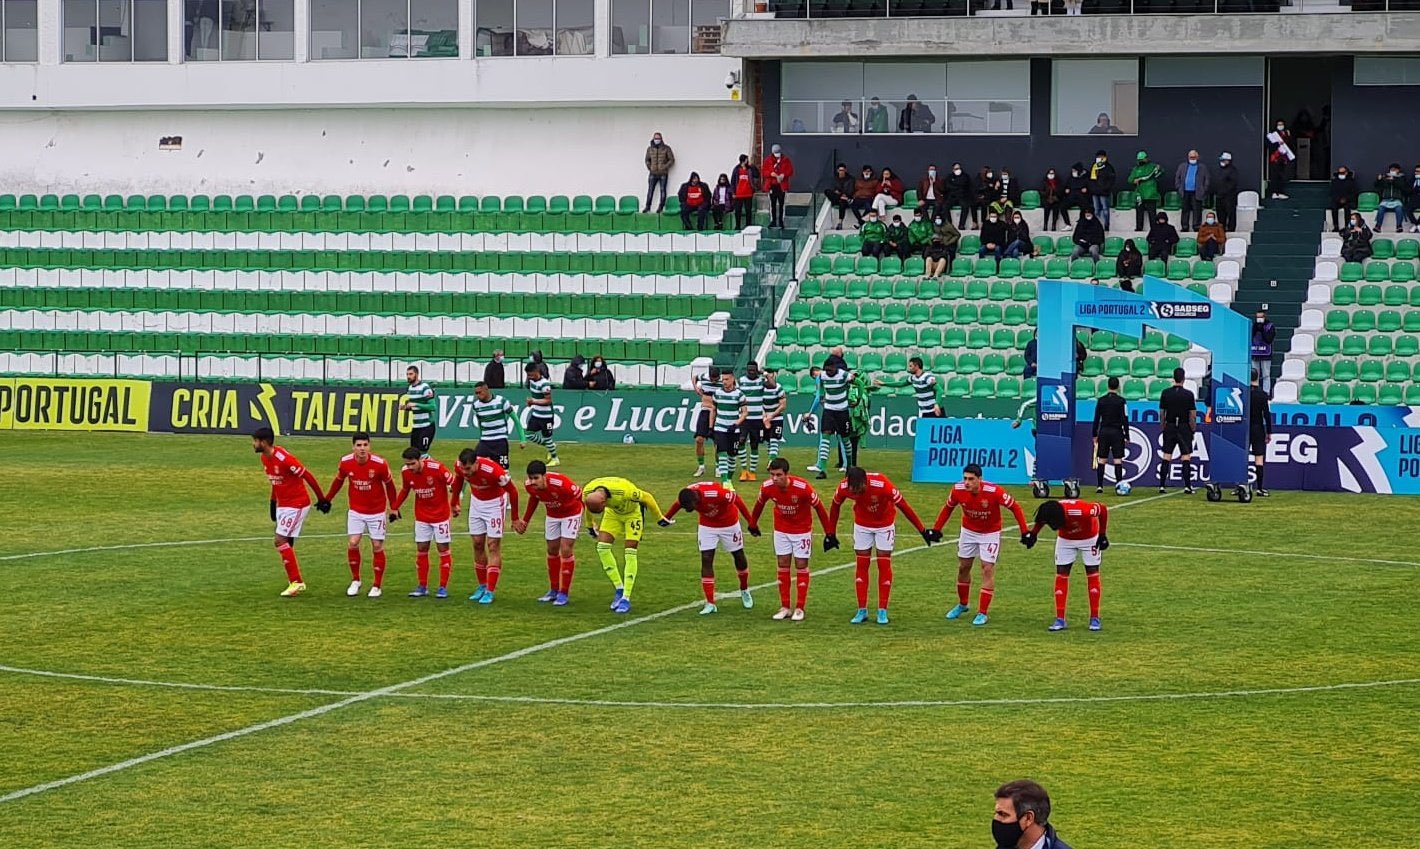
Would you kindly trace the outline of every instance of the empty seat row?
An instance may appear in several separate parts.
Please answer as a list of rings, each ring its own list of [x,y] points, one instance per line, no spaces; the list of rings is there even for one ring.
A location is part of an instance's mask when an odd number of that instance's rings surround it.
[[[805,349],[830,348],[842,345],[852,348],[905,349],[909,348],[991,350],[1024,350],[1031,340],[1033,332],[1028,326],[1015,331],[1003,327],[993,331],[985,327],[914,328],[881,326],[870,329],[861,325],[847,328],[835,325],[820,328],[817,324],[789,326],[778,329],[775,342],[778,348],[795,347]]]
[[[1404,283],[1416,280],[1416,265],[1412,262],[1403,260],[1394,262],[1374,261],[1364,263],[1356,262],[1343,262],[1338,271],[1338,279],[1344,283],[1354,283],[1364,281],[1374,283],[1391,282]]]
[[[1111,278],[1117,276],[1116,262],[1110,259],[1102,259],[1097,263],[1085,257],[1071,261],[1060,258],[1045,260],[1037,258],[1000,260],[959,256],[952,264],[949,272],[952,277],[978,276],[1011,279],[1018,277],[1086,280],[1094,277]],[[922,257],[911,256],[904,261],[895,256],[879,259],[874,257],[843,255],[831,257],[820,254],[810,259],[809,274],[821,276],[881,275],[886,276],[920,276],[926,272]],[[1217,267],[1213,261],[1175,259],[1167,260],[1146,260],[1143,269],[1145,274],[1177,281],[1193,280],[1204,281],[1217,279]]]
[[[1004,324],[1010,326],[1035,325],[1037,307],[1014,304],[1006,306],[989,302],[979,307],[974,303],[939,303],[932,305],[919,302],[907,305],[897,302],[882,302],[866,300],[861,302],[841,301],[835,305],[830,301],[798,302],[791,305],[788,316],[789,322],[808,323],[820,323],[832,321],[841,324],[859,322],[867,324],[906,325],[934,324],[938,326],[957,325],[989,325]]]
[[[1312,359],[1307,365],[1305,374],[1308,381],[1322,381],[1333,380],[1345,382],[1356,381],[1371,383],[1384,381],[1401,383],[1413,380],[1420,383],[1420,360],[1394,359],[1323,359]]]
[[[938,278],[889,280],[880,278],[809,277],[800,284],[799,295],[801,299],[824,298],[834,302],[841,299],[950,300],[982,300],[1032,302],[1037,298],[1037,286],[1034,280],[1026,279],[1013,282],[1002,280],[964,280],[960,278]]]
[[[1313,351],[1317,357],[1350,356],[1359,356],[1367,354],[1374,356],[1384,356],[1415,357],[1420,356],[1420,338],[1412,335],[1404,335],[1393,337],[1379,334],[1366,336],[1353,334],[1342,337],[1332,334],[1324,334],[1316,338]]]
[[[1420,306],[1420,286],[1391,285],[1383,287],[1372,284],[1358,287],[1350,284],[1342,283],[1331,288],[1331,304],[1338,306],[1350,306],[1354,305],[1367,306]]]
[[[1349,330],[1360,332],[1377,331],[1383,333],[1394,333],[1402,331],[1409,333],[1420,333],[1420,310],[1408,310],[1403,313],[1397,310],[1383,310],[1378,313],[1368,309],[1347,310],[1337,309],[1326,312],[1324,328],[1328,331],[1335,332]]]
[[[639,202],[636,196],[551,196],[464,196],[456,198],[451,195],[313,195],[170,195],[156,194],[108,195],[0,194],[0,210],[163,211],[349,212],[564,212],[605,214],[638,212]]]
[[[1420,405],[1420,383],[1358,383],[1354,385],[1342,382],[1306,382],[1299,388],[1298,401],[1304,404],[1322,404],[1343,405],[1355,403],[1395,406],[1400,405]]]

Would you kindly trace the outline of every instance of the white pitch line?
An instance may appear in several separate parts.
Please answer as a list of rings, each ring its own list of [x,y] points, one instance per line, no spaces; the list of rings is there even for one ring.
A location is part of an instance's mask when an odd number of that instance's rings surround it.
[[[1110,547],[1127,547],[1207,553],[1214,553],[1318,560],[1354,562],[1411,567],[1420,567],[1420,563],[1414,562],[1367,558],[1349,556],[1239,549],[1230,549],[1182,546],[1163,544],[1133,543],[1112,543]]]
[[[0,556],[0,562],[55,556],[110,551],[156,548],[181,547],[260,541],[270,542],[274,537],[269,534],[264,536],[197,540],[165,541],[99,546],[32,552]],[[300,539],[344,537],[346,534],[334,533],[324,534],[305,534]]]

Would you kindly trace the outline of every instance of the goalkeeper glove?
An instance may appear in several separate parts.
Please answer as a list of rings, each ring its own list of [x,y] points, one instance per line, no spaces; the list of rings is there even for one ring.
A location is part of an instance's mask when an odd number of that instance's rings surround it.
[[[391,511],[388,515],[388,522],[391,523],[398,521],[401,517],[400,511]]]
[[[332,502],[325,500],[317,501],[316,509],[323,514],[328,514],[332,508]]]
[[[925,529],[920,532],[925,543],[929,546],[935,541],[934,534],[935,532],[931,529]]]
[[[824,536],[823,543],[823,550],[826,552],[839,548],[840,544],[835,534],[829,534]]]
[[[1097,545],[1100,551],[1105,551],[1111,546],[1108,537],[1104,534],[1100,534],[1098,538]]]
[[[1037,542],[1037,538],[1036,534],[1029,532],[1021,534],[1021,543],[1028,549],[1032,549]]]
[[[586,529],[589,536],[594,539],[598,539],[598,532],[596,528],[589,525]]]
[[[662,528],[666,528],[671,526],[675,524],[675,520],[667,518],[663,518],[657,521],[657,525]]]
[[[761,536],[761,531],[759,527],[751,525],[748,529],[748,533],[753,537],[757,538]]]

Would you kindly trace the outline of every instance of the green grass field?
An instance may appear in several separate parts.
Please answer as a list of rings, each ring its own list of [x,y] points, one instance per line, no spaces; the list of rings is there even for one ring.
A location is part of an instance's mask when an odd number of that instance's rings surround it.
[[[1087,633],[1082,569],[1071,588],[1071,631],[1053,635],[1051,545],[1004,547],[991,623],[983,629],[941,618],[954,596],[954,545],[922,550],[914,534],[902,533],[891,626],[848,625],[854,606],[849,552],[818,553],[806,623],[773,622],[774,588],[758,589],[752,612],[727,599],[716,617],[697,617],[698,564],[691,522],[647,532],[632,616],[615,617],[589,540],[581,542],[572,606],[558,611],[533,602],[545,585],[540,517],[527,537],[511,539],[498,603],[485,609],[464,600],[474,586],[468,539],[455,537],[454,601],[413,600],[412,522],[394,524],[385,599],[345,598],[344,497],[328,517],[313,513],[299,548],[310,591],[294,601],[276,597],[285,582],[269,540],[266,482],[245,438],[0,433],[0,636],[0,847],[607,847],[988,847],[993,787],[1010,778],[1033,776],[1051,790],[1060,834],[1079,847],[1373,846],[1414,840],[1404,805],[1420,788],[1420,650],[1410,606],[1420,588],[1413,499],[1285,493],[1246,506],[1140,492],[1117,499],[1104,568],[1103,632]],[[577,479],[626,472],[669,505],[691,468],[689,448],[566,445],[564,470]],[[891,474],[924,516],[935,516],[945,489],[909,484],[907,455],[866,453],[865,463]],[[286,442],[327,484],[347,442],[294,438]],[[774,581],[768,537],[749,541],[754,583]],[[732,569],[721,555],[721,589],[733,589]],[[787,452],[796,467],[810,461],[807,448]],[[66,783],[16,798],[6,796],[53,782]],[[202,745],[130,764],[198,740]],[[393,459],[402,445],[374,446]]]

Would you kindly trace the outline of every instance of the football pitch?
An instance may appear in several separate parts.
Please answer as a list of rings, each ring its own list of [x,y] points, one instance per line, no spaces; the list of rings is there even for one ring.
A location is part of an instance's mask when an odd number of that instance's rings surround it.
[[[891,625],[853,625],[852,551],[816,552],[806,622],[770,621],[778,606],[769,536],[747,541],[757,605],[749,611],[727,596],[716,615],[702,617],[693,516],[646,532],[631,615],[616,617],[590,539],[581,539],[571,605],[557,610],[534,601],[546,588],[540,512],[526,537],[509,536],[497,603],[484,608],[466,600],[474,585],[469,539],[456,533],[450,600],[406,598],[414,582],[411,508],[392,526],[384,598],[345,597],[344,493],[329,516],[312,512],[298,548],[309,591],[296,599],[277,598],[286,581],[271,545],[267,481],[246,437],[200,437],[0,432],[0,847],[841,847],[989,847],[992,790],[1006,780],[1031,776],[1050,790],[1060,835],[1078,847],[1372,846],[1414,841],[1407,803],[1420,799],[1420,648],[1412,605],[1420,590],[1414,499],[1282,492],[1247,505],[1142,490],[1100,497],[1111,506],[1100,633],[1087,632],[1083,569],[1072,579],[1069,631],[1046,633],[1053,614],[1052,538],[1026,552],[1008,525],[989,625],[942,619],[955,599],[955,521],[929,550],[901,519]],[[668,507],[694,467],[687,447],[567,445],[562,470],[580,482],[605,473],[629,476]],[[863,465],[889,474],[929,523],[947,489],[909,483],[909,455],[867,450]],[[328,486],[347,440],[281,439]],[[717,561],[721,592],[737,588],[727,555]],[[540,449],[512,450],[515,480]],[[806,445],[785,451],[798,474],[812,458]],[[436,441],[434,456],[452,462],[459,446]],[[373,445],[396,465],[403,443]],[[737,485],[751,504],[757,484]],[[1033,512],[1026,487],[1011,488]]]

